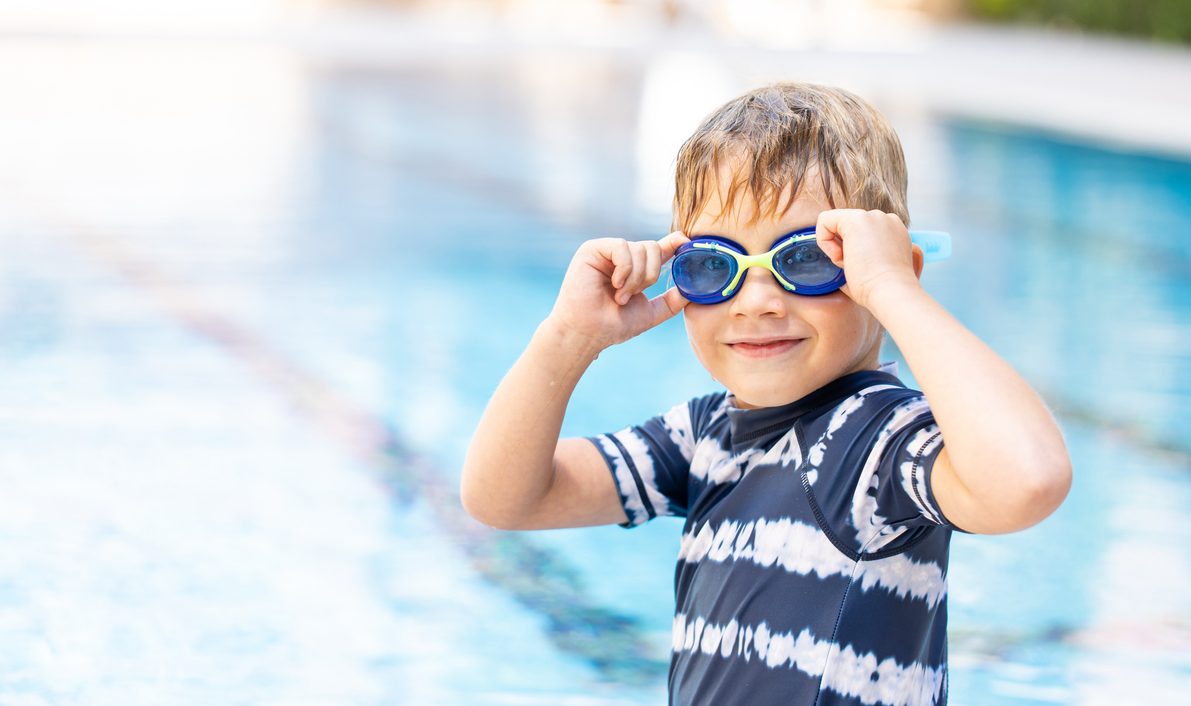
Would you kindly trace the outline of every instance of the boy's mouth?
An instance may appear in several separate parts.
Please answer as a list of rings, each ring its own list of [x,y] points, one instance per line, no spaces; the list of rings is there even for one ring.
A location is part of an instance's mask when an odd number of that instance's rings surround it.
[[[806,339],[795,338],[780,338],[776,339],[758,339],[742,340],[728,343],[731,349],[736,352],[751,357],[766,357],[778,355],[788,352]]]

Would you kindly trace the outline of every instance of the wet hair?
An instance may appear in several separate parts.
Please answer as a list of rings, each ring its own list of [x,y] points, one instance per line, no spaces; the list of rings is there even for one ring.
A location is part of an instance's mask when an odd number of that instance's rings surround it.
[[[755,219],[765,214],[781,217],[803,191],[805,180],[817,174],[830,207],[876,209],[897,214],[908,227],[907,172],[899,139],[887,120],[871,105],[853,93],[831,86],[787,82],[756,89],[726,103],[707,117],[678,151],[672,228],[688,232],[716,190],[721,195],[720,214],[729,215],[745,197],[753,200]],[[732,174],[730,185],[719,182],[724,174]]]

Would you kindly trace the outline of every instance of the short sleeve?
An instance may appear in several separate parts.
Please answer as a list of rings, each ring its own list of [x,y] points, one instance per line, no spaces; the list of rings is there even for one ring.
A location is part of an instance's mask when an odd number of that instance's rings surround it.
[[[874,472],[869,488],[875,500],[875,519],[878,524],[907,527],[936,525],[960,530],[943,515],[930,486],[934,464],[944,446],[943,437],[925,398],[919,394],[894,405],[882,423],[866,466]]]
[[[685,516],[687,509],[688,476],[695,443],[690,403],[681,403],[664,414],[652,418],[639,425],[631,426],[616,432],[589,437],[606,461],[611,472],[628,519],[622,526],[632,528],[658,516]]]

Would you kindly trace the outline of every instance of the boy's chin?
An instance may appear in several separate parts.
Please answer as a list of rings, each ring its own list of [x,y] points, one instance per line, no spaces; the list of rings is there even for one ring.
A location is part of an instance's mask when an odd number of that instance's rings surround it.
[[[744,386],[731,391],[736,407],[743,409],[747,409],[782,406],[796,401],[811,392],[800,388],[796,389],[791,388],[783,389],[771,387],[754,389]]]

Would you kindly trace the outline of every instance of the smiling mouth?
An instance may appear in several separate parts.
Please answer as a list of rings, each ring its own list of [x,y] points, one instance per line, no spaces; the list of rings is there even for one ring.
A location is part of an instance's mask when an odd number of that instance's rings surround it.
[[[732,350],[749,357],[763,358],[783,354],[797,347],[804,339],[780,339],[766,342],[738,342],[728,344]]]

